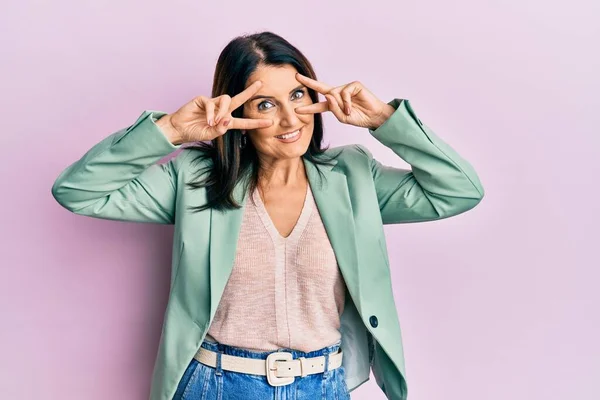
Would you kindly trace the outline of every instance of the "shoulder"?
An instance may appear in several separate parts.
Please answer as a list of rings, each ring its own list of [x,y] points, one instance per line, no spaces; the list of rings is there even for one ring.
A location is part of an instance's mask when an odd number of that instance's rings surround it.
[[[324,153],[327,155],[336,158],[338,164],[350,166],[357,165],[361,165],[369,162],[373,158],[372,154],[367,147],[361,144],[349,144],[330,148]]]
[[[212,166],[212,159],[209,151],[193,146],[195,147],[184,147],[179,152],[172,160],[174,167],[177,171],[186,171],[192,168],[196,171],[200,168],[203,168]]]

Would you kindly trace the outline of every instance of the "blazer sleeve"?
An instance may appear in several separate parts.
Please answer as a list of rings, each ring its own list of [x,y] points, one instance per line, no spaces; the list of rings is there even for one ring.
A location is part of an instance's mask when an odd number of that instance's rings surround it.
[[[166,113],[158,111],[145,110],[133,125],[115,132],[92,147],[78,160],[62,171],[53,184],[52,194],[58,203],[73,213],[98,218],[113,220],[170,224],[174,223],[176,188],[177,166],[182,155],[160,165],[155,162],[181,147],[170,142],[155,121]]]
[[[480,202],[484,195],[484,190],[477,174],[472,166],[419,119],[408,100],[397,98],[388,103],[397,110],[381,126],[374,130],[369,129],[370,134],[412,166],[411,170],[396,168],[384,165],[373,157],[371,153],[365,146],[357,145],[359,149],[368,157],[382,218],[384,224],[408,223],[441,219],[457,215],[473,208]]]

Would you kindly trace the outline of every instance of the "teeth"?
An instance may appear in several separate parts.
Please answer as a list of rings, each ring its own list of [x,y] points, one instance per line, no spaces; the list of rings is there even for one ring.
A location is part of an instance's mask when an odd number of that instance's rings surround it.
[[[286,139],[294,137],[299,134],[299,130],[296,131],[288,134],[277,136],[275,137],[282,139]]]

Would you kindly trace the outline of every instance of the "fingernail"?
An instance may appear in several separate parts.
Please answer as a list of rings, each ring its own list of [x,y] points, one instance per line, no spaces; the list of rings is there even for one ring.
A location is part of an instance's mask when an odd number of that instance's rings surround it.
[[[213,126],[213,122],[211,118],[208,122],[209,126]]]
[[[348,107],[346,107],[346,114],[349,115],[350,115],[350,108]]]
[[[225,120],[223,124],[224,126],[228,126],[228,125],[230,122],[230,120]]]

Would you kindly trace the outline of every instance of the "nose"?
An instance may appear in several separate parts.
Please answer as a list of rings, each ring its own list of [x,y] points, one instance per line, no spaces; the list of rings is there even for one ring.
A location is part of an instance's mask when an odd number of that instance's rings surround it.
[[[287,104],[280,108],[281,112],[280,119],[281,117],[281,126],[292,127],[298,126],[300,121],[293,105]]]

